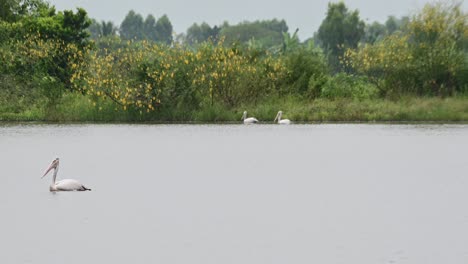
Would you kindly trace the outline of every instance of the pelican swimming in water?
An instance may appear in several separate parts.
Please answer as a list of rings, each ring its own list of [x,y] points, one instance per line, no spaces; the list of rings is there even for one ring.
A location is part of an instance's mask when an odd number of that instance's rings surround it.
[[[253,124],[258,123],[258,120],[256,118],[252,117],[247,118],[247,111],[245,111],[244,110],[243,115],[241,120],[243,120],[244,124]]]
[[[52,178],[52,183],[50,186],[50,190],[51,192],[60,191],[91,191],[91,189],[86,188],[86,187],[77,181],[72,179],[65,179],[58,181],[56,181],[59,165],[59,158],[55,158],[57,159],[54,159],[46,170],[44,174],[41,178],[45,177],[52,169],[54,169],[53,180]]]
[[[279,111],[276,116],[274,120],[275,123],[277,119],[278,120],[278,124],[289,124],[292,122],[288,119],[281,119],[283,112],[281,111]]]

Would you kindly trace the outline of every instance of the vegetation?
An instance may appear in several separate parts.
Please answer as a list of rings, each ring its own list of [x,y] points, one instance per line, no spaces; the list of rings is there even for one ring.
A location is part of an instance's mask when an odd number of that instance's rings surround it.
[[[360,19],[358,11],[349,11],[343,2],[329,4],[327,14],[314,40],[300,42],[296,31],[291,35],[285,20],[246,22],[236,25],[225,24],[212,27],[205,23],[191,25],[186,34],[173,37],[172,26],[166,14],[158,19],[151,15],[145,18],[131,10],[119,27],[110,22],[91,20],[83,9],[59,12],[41,0],[10,0],[1,2],[0,27],[0,120],[99,121],[201,121],[239,121],[241,112],[246,109],[261,120],[272,120],[280,108],[294,121],[468,121],[468,15],[456,4],[431,4],[410,18],[389,18],[385,24],[375,23],[367,25]]]
[[[172,26],[167,15],[164,15],[156,21],[155,17],[150,14],[144,21],[142,16],[138,14],[131,10],[124,19],[120,27],[119,33],[122,39],[127,40],[143,40],[143,39],[169,44],[172,42]]]
[[[378,86],[383,96],[398,96],[402,94],[441,96],[452,96],[458,93],[464,93],[467,89],[466,78],[468,71],[466,43],[468,39],[468,17],[461,10],[459,5],[447,6],[440,4],[431,6],[427,5],[419,14],[415,15],[407,25],[404,32],[390,35],[372,45],[364,45],[357,49],[347,49],[345,65],[354,68],[357,73],[368,76],[373,83]]]
[[[334,71],[337,72],[342,69],[342,64],[339,63],[339,58],[343,56],[344,52],[348,49],[355,49],[364,35],[365,23],[360,19],[358,10],[350,12],[345,5],[343,1],[338,3],[329,3],[326,17],[319,28],[318,33],[318,40],[325,51],[329,53],[329,62]]]

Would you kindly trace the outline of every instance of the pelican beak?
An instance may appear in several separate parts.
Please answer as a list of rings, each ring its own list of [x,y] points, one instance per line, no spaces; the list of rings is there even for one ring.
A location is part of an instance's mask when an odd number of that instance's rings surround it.
[[[273,122],[277,122],[276,121],[278,118],[278,114],[277,114]]]
[[[52,169],[56,168],[57,164],[57,160],[53,160],[55,161],[52,161],[48,168],[46,170],[41,178],[45,177]]]

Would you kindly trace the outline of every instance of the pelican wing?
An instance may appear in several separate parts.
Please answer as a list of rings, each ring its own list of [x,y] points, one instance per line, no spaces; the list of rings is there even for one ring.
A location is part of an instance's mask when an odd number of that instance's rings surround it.
[[[244,119],[244,124],[251,124],[258,123],[258,120],[256,118],[252,117]]]
[[[56,182],[55,186],[58,191],[80,191],[91,190],[89,189],[88,189],[83,185],[79,182],[75,180],[71,179],[66,179]]]

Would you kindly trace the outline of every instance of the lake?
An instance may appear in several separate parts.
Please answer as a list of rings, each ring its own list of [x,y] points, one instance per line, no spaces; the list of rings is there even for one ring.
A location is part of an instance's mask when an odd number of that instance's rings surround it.
[[[272,125],[23,125],[2,124],[0,128],[1,191],[0,196],[0,263],[114,263],[217,264],[221,263],[256,264],[312,263],[333,264],[409,263],[414,264],[468,264],[468,125],[343,125],[339,124],[282,126]],[[48,164],[57,156],[61,159],[58,179],[76,179],[93,191],[49,193],[51,175],[40,179]]]

